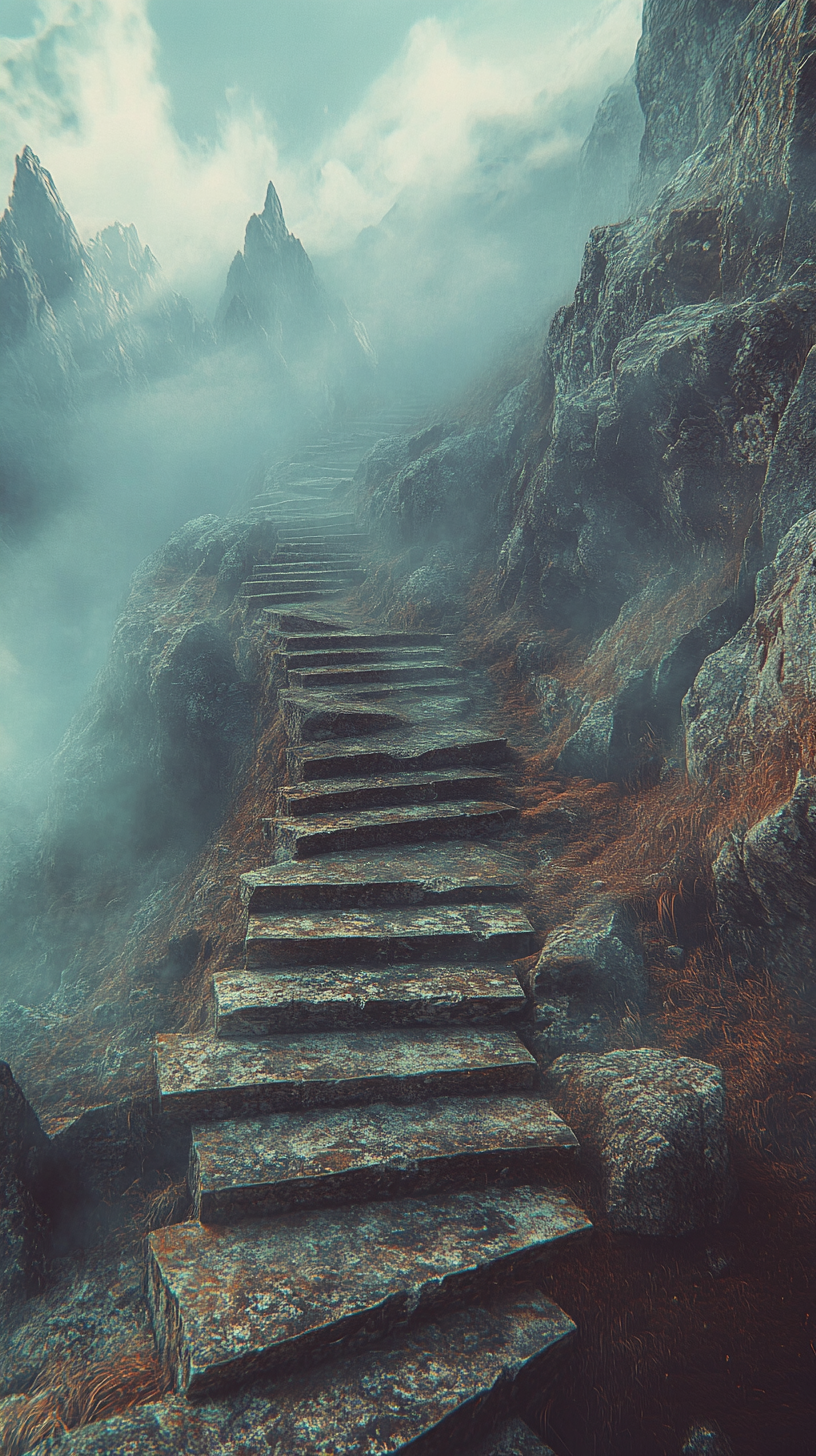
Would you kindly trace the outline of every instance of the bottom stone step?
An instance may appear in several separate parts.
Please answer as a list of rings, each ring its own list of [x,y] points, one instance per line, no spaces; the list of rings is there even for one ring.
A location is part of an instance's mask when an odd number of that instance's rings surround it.
[[[226,1228],[184,1223],[154,1231],[148,1238],[148,1297],[159,1350],[178,1388],[197,1396],[208,1395],[265,1375],[285,1373],[377,1338],[406,1323],[485,1295],[499,1274],[505,1285],[529,1276],[558,1248],[589,1231],[587,1219],[565,1194],[540,1189],[520,1188],[356,1205],[348,1208],[286,1214],[272,1220]]]
[[[60,1456],[176,1456],[182,1451],[200,1456],[225,1456],[226,1452],[250,1453],[254,1456],[512,1456],[550,1456],[521,1424],[508,1416],[524,1400],[546,1398],[576,1333],[574,1324],[557,1305],[533,1292],[522,1291],[511,1298],[446,1314],[405,1330],[354,1354],[263,1385],[262,1389],[196,1405],[177,1395],[59,1436]]]
[[[249,1122],[230,1121],[192,1128],[190,1178],[195,1215],[207,1224],[268,1216],[296,1209],[408,1196],[463,1188],[477,1180],[481,1186],[508,1174],[529,1183],[577,1151],[577,1138],[547,1102],[534,1095],[443,1098],[409,1106],[380,1103],[367,1106],[280,1114]]]

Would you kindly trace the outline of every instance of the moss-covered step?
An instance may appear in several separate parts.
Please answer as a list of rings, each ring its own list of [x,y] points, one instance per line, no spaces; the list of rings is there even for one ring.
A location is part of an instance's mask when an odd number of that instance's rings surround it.
[[[532,1090],[538,1078],[537,1062],[514,1033],[504,1028],[451,1028],[282,1034],[263,1040],[242,1041],[178,1034],[159,1034],[155,1044],[156,1077],[161,1112],[188,1121],[246,1117],[313,1106],[350,1105],[385,1100],[408,1102],[435,1096],[484,1094]]]
[[[590,1231],[586,1217],[566,1195],[541,1189],[518,1188],[367,1203],[338,1209],[298,1211],[267,1220],[229,1227],[184,1223],[155,1231],[148,1238],[148,1296],[159,1349],[179,1388],[194,1396],[210,1395],[253,1378],[293,1370],[382,1335],[404,1323],[485,1295],[498,1276],[505,1285],[529,1275],[559,1248]]]
[[[391,907],[422,905],[503,903],[518,898],[524,876],[520,864],[510,855],[475,843],[452,842],[320,856],[306,861],[290,861],[244,873],[240,878],[240,897],[250,912]]]
[[[449,905],[335,912],[266,913],[249,915],[245,943],[247,965],[253,967],[353,961],[404,962],[434,956],[449,960],[462,958],[487,959],[513,959],[531,954],[536,947],[533,928],[520,906],[512,905]]]
[[[529,1182],[557,1172],[558,1163],[575,1154],[578,1144],[574,1134],[543,1098],[532,1094],[431,1099],[415,1105],[377,1103],[366,1106],[310,1110],[245,1121],[226,1121],[193,1127],[191,1140],[190,1183],[196,1217],[207,1223],[222,1223],[267,1216],[293,1209],[420,1195],[498,1181],[502,1177]]]
[[[213,978],[217,1036],[241,1039],[300,1030],[331,1030],[343,1027],[434,1026],[519,1022],[529,1006],[517,977],[510,967],[469,965],[367,966],[308,965],[293,971],[279,971],[273,975],[248,968],[218,973]]]

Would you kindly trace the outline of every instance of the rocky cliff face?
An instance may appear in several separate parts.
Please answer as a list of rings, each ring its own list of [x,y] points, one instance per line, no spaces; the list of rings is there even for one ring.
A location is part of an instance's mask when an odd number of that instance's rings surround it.
[[[457,579],[458,601],[476,566],[493,572],[494,605],[524,626],[514,661],[535,696],[548,760],[563,774],[625,783],[685,764],[701,786],[722,780],[736,835],[715,866],[720,922],[736,963],[774,962],[790,976],[799,951],[812,964],[809,850],[814,688],[811,560],[816,481],[813,463],[816,311],[813,223],[816,207],[816,6],[799,0],[785,5],[649,0],[634,72],[644,126],[632,217],[592,230],[574,300],[555,315],[539,369],[508,400],[517,406],[512,430],[498,449],[495,419],[470,432],[442,424],[443,442],[427,444],[416,461],[372,456],[360,480],[365,508],[393,546],[443,536],[447,577]],[[595,141],[613,146],[616,126],[627,127],[625,99],[601,109]],[[404,566],[396,602],[428,608],[427,583]],[[798,887],[783,912],[776,898],[780,878]]]
[[[636,189],[640,207],[629,220],[592,230],[573,302],[556,314],[549,333],[546,360],[528,387],[518,450],[495,465],[487,487],[462,468],[459,492],[486,551],[496,553],[498,595],[503,607],[523,603],[548,630],[578,632],[589,653],[589,689],[571,708],[573,731],[600,700],[595,682],[615,680],[602,699],[611,725],[618,691],[628,693],[626,751],[616,756],[615,776],[634,770],[647,724],[667,741],[678,731],[680,702],[706,655],[729,639],[751,610],[754,574],[798,516],[812,507],[810,351],[816,327],[816,280],[810,260],[813,194],[813,18],[809,4],[667,4],[654,0],[646,6],[634,77],[645,123]],[[375,493],[374,512],[400,522],[423,513],[423,479],[442,467],[446,445]],[[584,735],[600,748],[581,754],[581,771],[608,775],[610,729]],[[606,104],[596,140],[629,124],[627,107]],[[688,578],[697,580],[697,608],[686,602]]]

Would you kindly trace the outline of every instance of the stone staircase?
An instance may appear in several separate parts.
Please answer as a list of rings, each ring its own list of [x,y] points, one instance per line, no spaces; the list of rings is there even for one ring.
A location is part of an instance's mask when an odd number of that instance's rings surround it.
[[[263,827],[271,862],[240,879],[246,914],[245,962],[213,976],[213,1026],[208,1034],[158,1036],[155,1060],[162,1117],[190,1128],[192,1220],[155,1231],[148,1240],[148,1289],[158,1347],[178,1389],[191,1397],[219,1397],[251,1382],[271,1380],[267,1448],[316,1456],[544,1450],[515,1419],[519,1401],[544,1393],[575,1329],[567,1315],[535,1289],[541,1262],[590,1230],[586,1217],[557,1185],[577,1145],[573,1134],[539,1095],[537,1065],[520,1037],[529,1006],[511,962],[534,949],[534,932],[519,903],[519,870],[512,855],[489,841],[517,819],[501,783],[506,741],[480,726],[481,683],[462,672],[444,635],[361,631],[339,598],[334,622],[309,617],[315,595],[339,594],[362,568],[337,565],[330,544],[352,537],[348,513],[315,516],[310,527],[280,525],[280,563],[257,568],[245,590],[249,605],[268,605],[267,629],[275,634],[289,779]],[[281,524],[302,507],[279,501]]]

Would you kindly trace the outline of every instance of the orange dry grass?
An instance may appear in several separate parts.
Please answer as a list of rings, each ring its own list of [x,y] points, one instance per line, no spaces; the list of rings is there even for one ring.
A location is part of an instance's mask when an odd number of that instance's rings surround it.
[[[46,1366],[25,1397],[15,1401],[0,1425],[0,1453],[4,1456],[20,1456],[48,1437],[123,1413],[137,1406],[161,1399],[169,1390],[169,1381],[154,1354],[125,1355],[117,1361],[101,1362],[76,1368],[57,1363]]]

